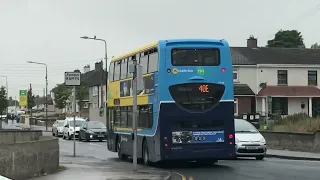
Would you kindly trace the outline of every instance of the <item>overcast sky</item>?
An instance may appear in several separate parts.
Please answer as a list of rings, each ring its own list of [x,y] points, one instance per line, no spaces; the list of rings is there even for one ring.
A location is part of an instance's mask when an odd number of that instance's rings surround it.
[[[94,63],[104,57],[104,47],[102,42],[97,41],[80,39],[80,36],[95,36],[108,40],[108,53],[110,57],[133,49],[156,40],[174,38],[222,38],[228,40],[231,46],[245,46],[247,38],[251,35],[258,37],[258,46],[265,46],[268,39],[272,39],[278,29],[296,29],[302,32],[305,42],[308,47],[313,43],[320,42],[320,3],[316,0],[271,0],[267,1],[259,0],[230,0],[226,1],[216,0],[186,0],[182,1],[176,0],[61,0],[0,0],[0,55],[1,61],[0,76],[8,76],[9,96],[18,96],[18,89],[27,89],[32,82],[34,93],[42,95],[45,84],[45,66],[29,64],[25,61],[34,61],[46,63],[48,67],[48,75],[49,91],[58,83],[62,83],[64,79],[64,71],[83,70],[83,66],[90,64],[93,70]],[[5,85],[5,78],[0,77],[0,85]]]

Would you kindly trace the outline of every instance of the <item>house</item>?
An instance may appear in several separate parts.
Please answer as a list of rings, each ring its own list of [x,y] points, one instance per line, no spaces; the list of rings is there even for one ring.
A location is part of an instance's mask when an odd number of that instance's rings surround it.
[[[231,52],[233,64],[234,94],[235,99],[234,103],[235,111],[235,115],[238,115],[255,111],[264,115],[268,113],[287,115],[303,112],[309,115],[310,117],[320,115],[320,93],[318,76],[320,68],[320,49],[292,48],[275,48],[257,47],[257,38],[251,37],[247,41],[247,47],[231,47]]]
[[[101,117],[100,114],[100,107],[105,107],[106,99],[106,94],[105,96],[106,88],[106,72],[103,68],[103,61],[95,63],[95,70],[94,74],[91,77],[89,83],[88,81],[89,93],[89,104],[90,102],[89,109],[89,115],[90,113],[89,119],[95,121],[100,121],[104,123],[106,122],[106,117],[104,111],[103,112]],[[101,88],[101,82],[102,84],[102,91]]]

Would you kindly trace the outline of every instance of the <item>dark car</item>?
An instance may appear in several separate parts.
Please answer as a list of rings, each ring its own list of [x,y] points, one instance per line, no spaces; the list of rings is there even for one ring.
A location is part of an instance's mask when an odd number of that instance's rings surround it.
[[[86,140],[84,141],[97,140],[102,141],[106,139],[106,127],[102,122],[96,121],[87,121],[81,126],[79,134],[79,141]]]

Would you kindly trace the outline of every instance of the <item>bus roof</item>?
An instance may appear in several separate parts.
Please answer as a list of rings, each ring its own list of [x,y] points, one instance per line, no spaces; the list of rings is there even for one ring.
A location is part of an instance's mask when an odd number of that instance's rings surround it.
[[[123,58],[131,56],[145,51],[149,49],[151,49],[157,46],[159,42],[160,41],[155,41],[157,42],[154,42],[136,49],[132,51],[126,53],[119,56],[115,57],[112,58],[111,62],[114,62],[123,59]],[[199,41],[212,42],[218,43],[222,45],[228,45],[226,41],[227,40],[222,39],[218,40],[220,39],[169,39],[165,41],[180,42],[184,42],[186,41],[195,42]]]
[[[147,45],[143,46],[132,51],[126,53],[122,55],[112,58],[111,62],[117,61],[129,56],[130,56],[140,53],[144,51],[152,48],[157,46],[158,45],[158,41],[151,43]]]

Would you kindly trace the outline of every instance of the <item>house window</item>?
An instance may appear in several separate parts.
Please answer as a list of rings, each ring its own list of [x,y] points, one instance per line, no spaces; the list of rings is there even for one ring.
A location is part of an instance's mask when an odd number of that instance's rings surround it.
[[[288,83],[288,81],[287,70],[278,70],[278,85],[287,85]]]
[[[90,103],[86,102],[85,101],[83,109],[84,108],[86,109],[89,108],[89,104]]]
[[[312,85],[317,86],[317,71],[308,71],[308,85]]]
[[[98,86],[94,86],[93,89],[92,96],[97,96],[98,94]]]
[[[272,112],[273,114],[288,115],[288,98],[286,97],[273,97],[272,100]]]
[[[233,81],[235,82],[239,81],[238,74],[238,69],[233,69]]]
[[[238,115],[238,99],[234,99],[234,115]]]

